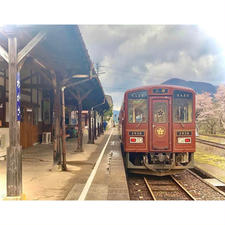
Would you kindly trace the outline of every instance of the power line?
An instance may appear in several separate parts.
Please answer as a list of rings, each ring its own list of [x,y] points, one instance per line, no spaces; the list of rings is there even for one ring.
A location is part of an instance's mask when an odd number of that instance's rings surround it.
[[[126,70],[119,70],[115,69],[111,66],[106,66],[102,65],[104,66],[100,65],[102,66],[98,66],[100,67],[113,69],[111,70],[122,73],[135,73],[139,75],[147,75],[147,73],[134,72]],[[129,79],[138,79],[140,78],[133,77],[129,77]]]

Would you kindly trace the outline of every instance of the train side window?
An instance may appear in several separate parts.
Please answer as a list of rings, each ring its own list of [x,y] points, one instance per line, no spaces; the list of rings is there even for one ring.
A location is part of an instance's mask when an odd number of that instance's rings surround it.
[[[191,123],[193,119],[193,98],[192,93],[177,91],[175,93],[174,91],[173,108],[173,118],[174,122],[189,123]]]

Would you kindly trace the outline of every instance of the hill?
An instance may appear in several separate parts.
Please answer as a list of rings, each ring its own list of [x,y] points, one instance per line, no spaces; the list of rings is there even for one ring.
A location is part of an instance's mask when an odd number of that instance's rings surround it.
[[[208,92],[212,94],[214,94],[216,91],[217,87],[209,83],[205,82],[186,81],[181,79],[176,78],[172,78],[162,83],[163,84],[171,85],[175,85],[187,87],[194,89],[196,92],[196,93],[200,94],[204,92]]]

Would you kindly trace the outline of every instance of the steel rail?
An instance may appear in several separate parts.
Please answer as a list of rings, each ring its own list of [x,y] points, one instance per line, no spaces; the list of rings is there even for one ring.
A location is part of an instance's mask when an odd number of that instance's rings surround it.
[[[144,176],[144,180],[147,187],[154,201],[157,200],[154,194],[153,193],[153,192],[146,178]]]
[[[224,149],[225,149],[225,145],[224,144],[220,144],[215,142],[207,141],[202,139],[196,138],[196,142],[197,142],[208,145],[219,148]]]
[[[210,183],[206,181],[198,175],[192,171],[188,169],[187,170],[187,171],[201,181],[213,189],[217,192],[221,194],[221,195],[225,197],[225,193]]]
[[[195,201],[196,199],[196,198],[192,196],[192,195],[179,181],[172,175],[170,175],[170,176],[175,183],[188,195],[191,199]]]

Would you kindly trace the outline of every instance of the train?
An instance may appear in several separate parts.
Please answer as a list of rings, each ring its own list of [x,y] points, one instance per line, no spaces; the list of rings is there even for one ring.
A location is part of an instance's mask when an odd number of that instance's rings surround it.
[[[127,171],[131,173],[146,174],[160,176],[175,174],[194,167],[194,153],[196,149],[195,142],[195,93],[193,89],[179,86],[167,85],[154,85],[152,86],[146,86],[127,90],[124,95],[123,103],[119,115],[119,132],[124,162]]]

